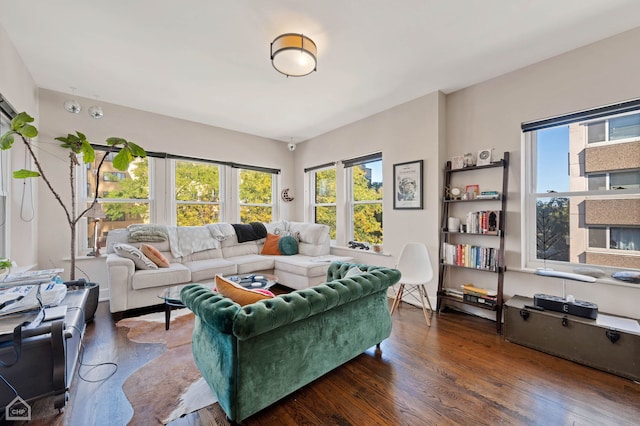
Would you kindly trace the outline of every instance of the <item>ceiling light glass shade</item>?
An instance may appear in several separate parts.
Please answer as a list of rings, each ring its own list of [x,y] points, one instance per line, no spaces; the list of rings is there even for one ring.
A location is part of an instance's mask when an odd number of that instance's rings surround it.
[[[64,109],[70,113],[78,113],[81,111],[81,107],[79,103],[74,99],[72,100],[68,100],[64,102]]]
[[[103,111],[101,107],[99,106],[93,106],[89,108],[88,112],[91,117],[95,119],[99,119],[103,117]]]
[[[302,34],[288,33],[277,36],[271,44],[271,59],[273,67],[281,73],[287,76],[298,77],[307,75],[316,70],[317,62],[317,48],[314,42]]]

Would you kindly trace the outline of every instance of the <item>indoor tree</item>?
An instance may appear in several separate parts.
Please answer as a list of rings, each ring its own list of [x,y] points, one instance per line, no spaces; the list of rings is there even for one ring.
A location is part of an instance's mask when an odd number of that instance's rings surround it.
[[[99,184],[97,182],[92,203],[78,215],[76,215],[76,177],[77,167],[80,163],[79,155],[84,163],[94,162],[95,152],[85,135],[78,131],[74,134],[54,138],[60,142],[60,146],[69,151],[69,181],[71,193],[70,206],[66,203],[52,185],[51,181],[47,177],[30,140],[38,135],[38,129],[31,124],[35,120],[24,111],[14,117],[11,122],[11,129],[0,137],[0,149],[5,150],[11,149],[14,142],[14,136],[18,135],[25,146],[37,170],[18,170],[13,173],[14,178],[23,179],[41,177],[56,200],[63,210],[70,229],[70,258],[71,264],[70,279],[75,281],[76,241],[76,225],[87,211],[97,203]],[[111,137],[106,140],[108,148],[113,151],[118,151],[113,160],[113,167],[124,172],[136,158],[146,156],[145,150],[136,144],[119,137]],[[97,168],[96,176],[99,176],[101,166],[108,156],[104,155]]]

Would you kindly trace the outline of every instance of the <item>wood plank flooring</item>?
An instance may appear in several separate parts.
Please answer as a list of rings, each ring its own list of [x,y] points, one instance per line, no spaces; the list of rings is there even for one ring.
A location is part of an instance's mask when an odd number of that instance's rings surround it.
[[[640,384],[508,342],[496,334],[494,322],[451,311],[432,316],[432,328],[427,328],[420,309],[403,303],[394,315],[392,336],[382,343],[381,352],[371,349],[316,381],[246,420],[245,425],[459,425],[640,425]],[[89,383],[76,378],[68,406],[56,423],[62,425],[126,425],[132,410],[122,392],[121,385],[129,374],[162,351],[162,345],[132,343],[127,340],[124,331],[114,328],[106,303],[100,303],[95,322],[87,327],[84,363],[118,362],[118,373],[102,383]],[[219,405],[214,405],[172,422],[171,426],[228,424]],[[85,378],[98,377],[108,371],[106,366],[91,371],[85,366],[80,371]],[[149,426],[157,423],[149,419]]]

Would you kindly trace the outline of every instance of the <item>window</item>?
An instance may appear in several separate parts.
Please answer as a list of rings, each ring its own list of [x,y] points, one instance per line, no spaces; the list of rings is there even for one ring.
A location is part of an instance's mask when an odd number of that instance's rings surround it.
[[[4,258],[8,257],[8,234],[7,230],[9,224],[7,214],[8,216],[8,202],[9,198],[8,193],[10,175],[9,170],[10,165],[9,158],[9,150],[2,150],[0,153],[0,258]],[[0,135],[10,130],[10,120],[3,115],[0,115]]]
[[[240,168],[238,174],[239,183],[238,186],[240,221],[243,223],[248,223],[256,221],[261,222],[270,222],[274,216],[274,198],[276,179],[275,180],[276,172]]]
[[[311,201],[312,219],[314,223],[329,225],[331,239],[335,241],[336,237],[336,169],[334,164],[330,167],[323,168],[312,170],[307,170],[310,174],[311,192],[312,196]]]
[[[130,224],[141,223],[149,223],[150,213],[150,187],[149,158],[138,159],[132,163],[126,172],[117,171],[113,166],[111,160],[114,156],[108,156],[102,165],[100,172],[102,176],[95,177],[98,165],[107,152],[96,148],[96,157],[93,163],[88,164],[84,178],[87,183],[83,186],[87,188],[85,195],[84,206],[89,206],[95,195],[97,181],[101,181],[99,188],[99,200],[106,217],[100,220],[101,235],[100,244],[104,247],[108,231],[112,229],[124,228]],[[89,220],[87,226],[87,245],[81,248],[93,247],[94,222]]]
[[[175,192],[176,214],[176,224],[180,226],[198,226],[220,221],[222,201],[224,198],[221,194],[221,165],[194,161],[174,160],[175,172]]]
[[[367,156],[349,160],[343,162],[347,174],[348,192],[349,193],[351,240],[373,244],[379,244],[383,242],[383,227],[382,223],[383,199],[382,154],[373,154]]]
[[[103,181],[106,182],[117,182],[123,180],[127,178],[127,174],[123,172],[122,172],[107,171],[103,173]],[[112,160],[105,160],[105,163],[111,163]]]
[[[543,122],[524,124],[527,161],[525,175],[527,188],[523,210],[523,229],[527,244],[523,263],[529,267],[541,267],[548,263],[559,265],[584,264],[607,268],[640,269],[640,159],[637,154],[640,150],[640,101],[615,105],[608,110],[598,109],[597,118],[593,118],[593,111],[575,114],[568,121],[561,117],[554,123],[554,118]]]

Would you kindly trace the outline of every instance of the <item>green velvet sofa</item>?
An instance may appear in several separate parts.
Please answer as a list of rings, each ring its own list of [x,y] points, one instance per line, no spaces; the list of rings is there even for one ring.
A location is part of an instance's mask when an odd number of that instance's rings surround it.
[[[243,420],[355,357],[388,337],[392,331],[386,289],[399,281],[401,274],[397,269],[339,262],[334,262],[328,269],[326,283],[284,294],[243,307],[199,284],[190,284],[183,289],[181,295],[184,304],[196,314],[193,338],[193,354],[196,363],[206,381],[216,394],[220,404],[230,420],[238,422]],[[344,278],[352,266],[358,266],[363,274]]]

